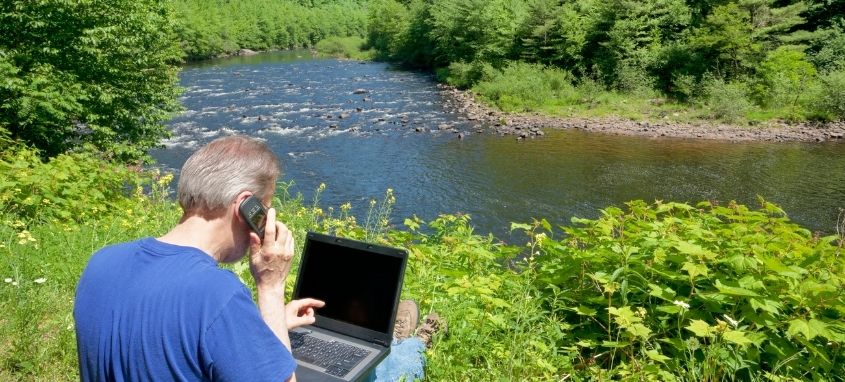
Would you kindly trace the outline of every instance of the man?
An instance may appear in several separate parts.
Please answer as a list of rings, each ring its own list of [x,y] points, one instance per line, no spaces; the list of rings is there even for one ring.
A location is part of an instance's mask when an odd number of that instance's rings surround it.
[[[260,141],[240,136],[216,139],[192,155],[183,166],[176,195],[184,213],[177,225],[160,238],[146,238],[103,248],[92,256],[78,284],[74,309],[81,379],[85,381],[200,381],[277,381],[294,380],[295,362],[290,353],[289,329],[314,322],[314,309],[323,306],[323,302],[311,299],[295,300],[285,305],[285,282],[294,252],[294,241],[287,227],[275,219],[275,209],[269,209],[263,239],[253,232],[238,211],[239,204],[253,194],[266,205],[270,204],[280,170],[278,158]],[[239,261],[249,249],[250,269],[257,288],[257,308],[249,291],[232,272],[218,268],[218,263]]]

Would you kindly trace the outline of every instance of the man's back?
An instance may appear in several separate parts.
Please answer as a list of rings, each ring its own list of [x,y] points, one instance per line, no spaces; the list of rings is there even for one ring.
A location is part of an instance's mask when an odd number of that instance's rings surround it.
[[[176,246],[148,238],[137,241],[108,247],[96,253],[90,261],[79,282],[74,312],[82,380],[187,380],[267,380],[282,381],[292,374],[295,363],[287,350],[263,321],[248,291],[233,273],[220,269],[210,256],[195,248]]]

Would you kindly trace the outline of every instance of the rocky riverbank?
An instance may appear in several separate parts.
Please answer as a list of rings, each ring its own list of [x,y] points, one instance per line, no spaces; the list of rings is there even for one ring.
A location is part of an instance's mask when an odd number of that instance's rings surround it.
[[[845,122],[823,123],[801,123],[789,124],[782,122],[769,122],[765,125],[755,126],[740,126],[708,121],[689,123],[669,121],[637,121],[616,117],[587,118],[550,116],[537,113],[529,114],[506,113],[483,104],[476,100],[471,92],[463,91],[441,84],[440,88],[446,95],[446,105],[464,115],[467,120],[487,125],[501,135],[512,135],[520,139],[534,138],[544,134],[542,130],[546,128],[578,129],[593,132],[621,135],[641,136],[657,138],[667,137],[674,138],[706,139],[736,141],[761,141],[782,142],[795,141],[806,142],[845,141]]]

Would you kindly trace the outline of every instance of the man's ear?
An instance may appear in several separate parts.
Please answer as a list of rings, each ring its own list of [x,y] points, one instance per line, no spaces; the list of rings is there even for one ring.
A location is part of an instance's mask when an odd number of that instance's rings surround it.
[[[234,217],[239,220],[244,220],[240,213],[239,210],[241,203],[253,194],[251,191],[245,191],[240,192],[235,198],[230,206]]]

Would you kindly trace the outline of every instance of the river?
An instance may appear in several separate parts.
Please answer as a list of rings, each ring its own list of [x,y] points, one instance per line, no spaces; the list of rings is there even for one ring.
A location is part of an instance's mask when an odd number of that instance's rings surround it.
[[[513,136],[502,137],[488,132],[478,133],[479,126],[444,106],[446,96],[428,74],[394,70],[388,64],[313,58],[305,51],[269,53],[210,61],[186,67],[181,74],[185,112],[167,123],[175,135],[151,154],[166,169],[177,170],[194,150],[208,141],[225,134],[242,133],[264,139],[283,161],[283,181],[293,181],[292,190],[310,200],[320,183],[328,185],[320,197],[323,208],[352,202],[354,214],[363,220],[370,198],[380,199],[388,187],[394,189],[397,200],[392,218],[395,224],[414,214],[427,221],[442,213],[469,213],[476,231],[508,239],[510,222],[529,222],[534,218],[545,218],[556,225],[567,225],[573,216],[595,218],[601,208],[635,199],[695,202],[706,200],[735,201],[756,206],[758,195],[781,206],[793,220],[810,229],[832,233],[839,208],[845,207],[845,143],[736,143],[716,141],[613,136],[569,130],[547,130],[545,137],[518,142]],[[442,124],[453,126],[454,131],[437,129]]]

